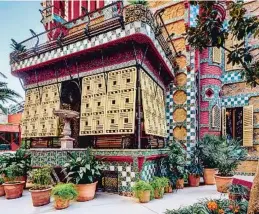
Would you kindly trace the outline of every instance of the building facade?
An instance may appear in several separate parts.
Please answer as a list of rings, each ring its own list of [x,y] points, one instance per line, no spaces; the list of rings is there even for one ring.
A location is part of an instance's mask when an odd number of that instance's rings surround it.
[[[66,109],[80,112],[80,118],[72,123],[72,137],[76,139],[73,151],[83,157],[85,147],[92,146],[97,157],[105,157],[110,178],[123,178],[115,181],[119,193],[128,195],[131,191],[131,187],[138,178],[149,180],[154,175],[161,172],[159,162],[166,154],[165,145],[174,140],[180,141],[190,155],[198,140],[206,134],[225,135],[229,138],[240,139],[245,147],[249,148],[251,157],[244,161],[238,173],[249,174],[254,173],[258,154],[258,139],[259,127],[257,123],[259,112],[258,87],[249,88],[240,74],[240,67],[228,65],[224,51],[217,48],[210,48],[200,53],[188,44],[185,37],[187,26],[196,26],[195,18],[200,11],[198,6],[194,6],[184,0],[178,1],[149,1],[148,8],[142,5],[134,5],[119,1],[108,2],[104,1],[43,1],[41,15],[46,32],[31,37],[20,43],[25,50],[21,51],[17,50],[11,54],[11,69],[13,74],[22,80],[26,93],[23,116],[22,133],[24,140],[29,142],[35,148],[31,149],[33,162],[36,167],[47,160],[52,166],[62,165],[67,159],[67,151],[59,150],[59,139],[63,125],[62,121],[53,114],[53,109]],[[246,6],[250,14],[258,14],[258,1],[249,1]],[[247,38],[245,45],[251,46],[255,55],[259,45],[253,38]],[[229,39],[226,44],[230,47],[237,41]]]

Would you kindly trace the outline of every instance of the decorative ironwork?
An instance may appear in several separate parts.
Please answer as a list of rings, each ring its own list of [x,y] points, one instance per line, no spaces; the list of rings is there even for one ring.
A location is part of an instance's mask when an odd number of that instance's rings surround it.
[[[112,171],[103,171],[103,183],[104,191],[109,192],[118,193],[118,172]]]

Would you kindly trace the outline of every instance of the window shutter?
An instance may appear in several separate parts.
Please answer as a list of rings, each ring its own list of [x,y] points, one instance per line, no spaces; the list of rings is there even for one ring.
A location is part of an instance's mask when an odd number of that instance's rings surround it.
[[[222,131],[222,136],[226,136],[226,108],[224,107],[222,107],[222,118],[221,116],[222,120],[222,125],[221,123]]]
[[[219,63],[220,65],[221,61],[221,48],[213,47],[212,52],[212,61],[216,63]]]
[[[254,146],[253,145],[253,106],[251,105],[247,106],[244,106],[243,109],[243,146],[248,147]]]

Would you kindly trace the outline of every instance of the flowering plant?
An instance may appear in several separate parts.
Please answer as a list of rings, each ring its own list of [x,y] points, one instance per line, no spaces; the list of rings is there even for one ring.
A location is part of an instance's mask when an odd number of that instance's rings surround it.
[[[233,201],[226,199],[220,199],[212,200],[206,199],[187,207],[181,208],[177,210],[168,210],[167,209],[166,214],[181,214],[192,213],[213,214],[242,214],[247,213],[248,203],[249,202],[245,200],[243,201]]]

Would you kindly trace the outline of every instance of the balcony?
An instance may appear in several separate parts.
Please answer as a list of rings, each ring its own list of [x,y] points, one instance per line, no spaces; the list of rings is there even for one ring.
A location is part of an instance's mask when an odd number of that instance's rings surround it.
[[[175,57],[177,53],[173,54],[168,44],[167,39],[165,39],[163,31],[167,33],[161,16],[157,15],[153,15],[149,9],[142,5],[131,5],[123,7],[123,1],[118,1],[95,11],[84,15],[70,22],[59,22],[58,26],[48,31],[43,32],[39,34],[35,34],[31,37],[15,45],[18,49],[10,54],[10,63],[12,72],[18,71],[36,64],[53,59],[44,56],[49,55],[56,58],[71,54],[82,50],[91,48],[97,44],[91,44],[93,38],[103,35],[115,30],[120,29],[121,31],[131,31],[130,24],[136,22],[141,23],[140,28],[144,22],[148,28],[145,32],[145,34],[151,34],[151,30],[158,44],[157,47],[159,53],[165,58],[168,68],[172,71],[175,66]],[[103,43],[111,42],[104,36]],[[76,49],[76,48],[80,42],[85,46]],[[142,30],[137,28],[135,33]],[[127,32],[123,34],[127,37]]]

